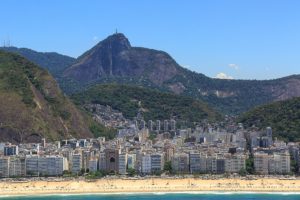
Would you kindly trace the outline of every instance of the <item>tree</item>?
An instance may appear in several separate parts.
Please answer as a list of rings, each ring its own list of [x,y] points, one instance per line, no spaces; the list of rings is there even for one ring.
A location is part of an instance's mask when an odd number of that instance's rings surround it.
[[[239,175],[242,176],[246,176],[247,172],[246,169],[242,168],[241,170],[240,168]]]
[[[254,174],[254,159],[252,155],[250,155],[248,159],[246,161],[246,172],[250,174]]]
[[[293,173],[297,173],[299,169],[297,162],[292,158],[290,163],[291,167],[291,172]]]
[[[165,161],[164,167],[164,171],[168,171],[170,174],[172,171],[172,166],[171,161],[167,161],[166,163]]]
[[[136,170],[132,168],[128,168],[127,173],[128,171],[128,175],[132,177],[132,176],[136,175]]]

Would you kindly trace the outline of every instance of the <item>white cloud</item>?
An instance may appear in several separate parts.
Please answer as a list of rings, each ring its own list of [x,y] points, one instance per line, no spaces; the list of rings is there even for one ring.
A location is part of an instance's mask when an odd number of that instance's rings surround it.
[[[236,70],[239,70],[239,66],[236,64],[228,64],[229,67]]]
[[[226,74],[222,72],[221,72],[217,74],[215,78],[220,79],[233,79],[233,77]]]

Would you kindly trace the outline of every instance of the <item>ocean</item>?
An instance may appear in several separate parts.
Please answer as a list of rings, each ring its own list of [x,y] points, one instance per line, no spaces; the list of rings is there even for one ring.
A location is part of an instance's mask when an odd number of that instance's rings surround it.
[[[300,194],[283,193],[279,194],[259,194],[251,193],[243,194],[221,193],[210,193],[206,194],[202,193],[191,193],[187,194],[183,193],[155,193],[153,194],[99,194],[77,195],[59,195],[37,196],[30,196],[4,197],[0,197],[1,200],[300,200]]]

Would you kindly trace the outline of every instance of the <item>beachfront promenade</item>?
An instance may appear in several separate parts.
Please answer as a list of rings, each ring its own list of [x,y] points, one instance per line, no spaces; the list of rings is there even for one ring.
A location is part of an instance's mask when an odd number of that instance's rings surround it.
[[[11,182],[0,182],[0,195],[28,195],[51,194],[65,194],[88,193],[125,193],[136,192],[140,193],[151,192],[203,192],[207,191],[230,192],[300,192],[300,180],[264,179],[249,180],[235,179],[227,179],[207,180],[190,178],[174,179],[169,178],[165,179],[159,178],[151,178],[147,179],[100,179],[93,181],[80,180],[62,181],[45,181]]]

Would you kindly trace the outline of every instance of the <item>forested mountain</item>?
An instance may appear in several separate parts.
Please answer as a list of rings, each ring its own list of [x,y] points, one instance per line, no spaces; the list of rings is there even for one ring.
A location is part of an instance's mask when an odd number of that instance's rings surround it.
[[[64,70],[75,62],[75,58],[63,55],[53,52],[47,52],[43,53],[41,52],[37,52],[33,50],[25,48],[7,47],[0,47],[0,50],[16,53],[26,58],[32,62],[49,71],[56,79],[59,78]]]
[[[43,137],[52,140],[62,139],[75,137],[80,138],[93,137],[91,130],[98,135],[105,132],[105,129],[101,126],[95,129],[97,127],[88,115],[78,110],[75,106],[61,91],[58,87],[56,82],[48,72],[22,57],[16,54],[0,51],[0,141],[17,143],[22,142],[40,142]]]
[[[209,78],[202,74],[193,72],[179,66],[171,56],[164,52],[151,49],[136,47],[132,47],[126,37],[123,34],[119,33],[110,36],[85,53],[77,59],[75,63],[64,71],[64,78],[60,85],[66,92],[71,93],[75,91],[79,91],[89,86],[99,83],[118,83],[135,85],[159,89],[162,91],[169,91],[178,94],[204,100],[208,103],[224,113],[231,114],[241,113],[259,105],[274,101],[282,100],[300,96],[300,76],[296,75],[279,79],[263,81],[249,80],[225,80]]]
[[[239,121],[243,123],[247,127],[253,126],[253,125],[262,129],[268,126],[272,127],[274,131],[275,135],[288,140],[289,141],[300,141],[300,98],[293,98],[293,99],[282,101],[276,102],[269,104],[260,106],[253,109],[245,113],[240,117]]]
[[[122,112],[124,116],[131,119],[136,116],[139,111],[142,112],[146,120],[153,119],[151,120],[161,119],[159,120],[169,119],[173,117],[178,120],[186,120],[192,122],[198,122],[204,119],[215,121],[217,120],[221,120],[222,116],[203,102],[199,100],[195,100],[191,98],[177,95],[170,93],[163,93],[159,91],[135,86],[111,84],[106,84],[104,85],[96,85],[82,92],[72,96],[76,103],[80,105],[91,104],[95,104],[108,105]]]
[[[84,90],[89,87],[99,83],[116,83],[140,86],[156,89],[165,92],[172,92],[183,96],[187,96],[204,101],[224,114],[239,114],[257,106],[271,102],[289,99],[295,97],[300,97],[300,75],[294,75],[278,79],[270,80],[227,80],[210,78],[200,73],[193,72],[178,65],[174,59],[165,52],[156,50],[138,47],[132,47],[128,39],[123,34],[119,33],[110,36],[105,39],[76,59],[54,53],[40,53],[27,49],[9,48],[5,48],[6,51],[13,51],[17,52],[33,62],[47,69],[57,80],[61,89],[68,94],[76,93]]]

